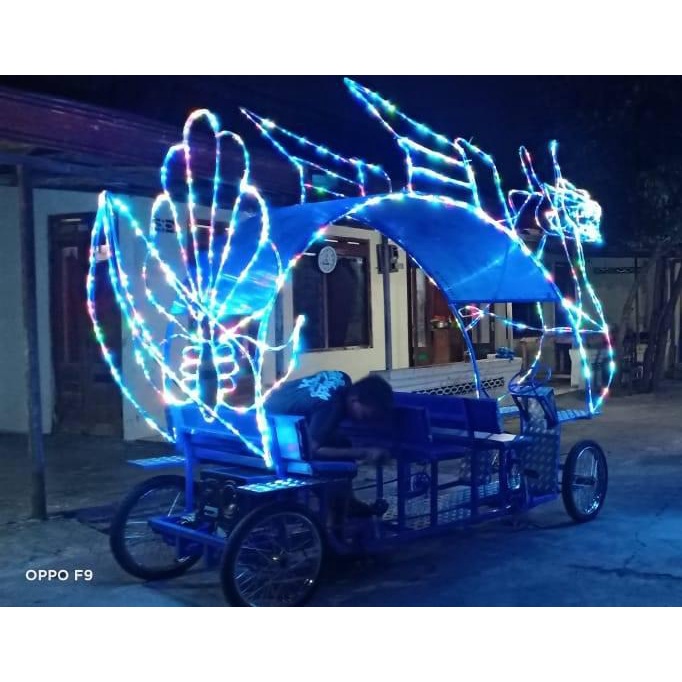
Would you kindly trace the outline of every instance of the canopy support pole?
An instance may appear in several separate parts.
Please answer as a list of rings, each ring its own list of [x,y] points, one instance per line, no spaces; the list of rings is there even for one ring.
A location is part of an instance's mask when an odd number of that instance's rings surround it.
[[[469,354],[472,365],[475,386],[477,398],[485,397],[489,397],[482,384],[478,367],[475,348],[472,341],[470,333],[466,329],[466,325],[458,309],[453,305],[451,310],[461,333]]]
[[[281,290],[275,302],[274,313],[274,320],[275,324],[274,335],[274,346],[281,346],[284,342],[284,318],[283,295]],[[275,355],[275,377],[278,381],[285,373],[283,352],[277,352]]]
[[[19,200],[19,223],[21,235],[21,260],[23,319],[26,365],[27,414],[28,450],[32,466],[31,517],[43,520],[47,519],[44,449],[43,445],[38,335],[36,289],[35,242],[34,226],[33,189],[30,170],[25,165],[16,165]]]
[[[385,347],[385,370],[393,370],[392,335],[392,330],[390,272],[390,255],[389,242],[387,237],[382,235],[381,243],[382,261],[382,273],[383,295]]]

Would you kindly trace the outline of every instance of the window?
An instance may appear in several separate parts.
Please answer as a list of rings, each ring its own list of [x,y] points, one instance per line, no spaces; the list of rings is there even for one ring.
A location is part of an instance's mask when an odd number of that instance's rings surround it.
[[[365,240],[355,240],[330,237],[304,253],[293,271],[293,298],[294,316],[305,315],[306,322],[303,328],[304,350],[321,350],[371,346],[369,262],[369,243]],[[325,273],[318,264],[318,254],[324,247],[333,247],[336,253],[336,264],[330,272]]]

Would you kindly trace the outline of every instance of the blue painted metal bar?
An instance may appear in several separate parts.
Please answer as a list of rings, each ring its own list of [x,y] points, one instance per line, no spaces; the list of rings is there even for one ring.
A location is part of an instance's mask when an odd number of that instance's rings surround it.
[[[438,496],[439,488],[438,484],[439,464],[437,460],[431,461],[430,472],[430,487],[429,485],[431,526],[435,527],[438,523]]]
[[[167,537],[175,537],[199,543],[205,546],[210,546],[219,549],[223,549],[225,544],[225,538],[217,536],[214,534],[181,525],[171,518],[167,517],[155,517],[149,520],[149,524],[153,529]]]

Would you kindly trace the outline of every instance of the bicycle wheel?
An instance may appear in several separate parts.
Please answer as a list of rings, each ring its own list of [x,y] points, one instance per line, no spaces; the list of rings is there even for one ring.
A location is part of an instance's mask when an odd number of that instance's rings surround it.
[[[185,509],[185,478],[177,475],[162,475],[147,480],[138,485],[124,498],[113,519],[110,531],[110,546],[115,559],[124,570],[134,576],[146,580],[157,580],[180,576],[201,558],[201,549],[180,557],[175,545],[150,526],[149,520],[154,517],[180,515]]]
[[[562,484],[562,497],[567,513],[577,522],[581,523],[591,520],[597,516],[603,505],[608,487],[608,469],[605,454],[596,442],[587,440],[576,443],[569,453],[563,467]]]
[[[234,606],[301,606],[310,599],[317,586],[325,554],[324,535],[316,518],[303,505],[283,503],[259,508],[251,512],[238,524],[230,535],[221,566],[221,583],[226,599]]]

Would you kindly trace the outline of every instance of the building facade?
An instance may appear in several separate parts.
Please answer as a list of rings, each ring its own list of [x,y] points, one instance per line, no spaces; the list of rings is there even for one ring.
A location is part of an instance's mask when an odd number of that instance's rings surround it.
[[[293,377],[327,369],[343,370],[356,380],[373,371],[386,371],[385,316],[391,314],[393,378],[408,370],[410,390],[428,389],[435,376],[466,376],[472,373],[460,332],[453,324],[439,292],[401,249],[394,249],[390,276],[390,312],[384,308],[383,277],[379,267],[381,237],[377,232],[350,226],[332,226],[321,242],[303,255],[281,295],[281,323],[286,337],[296,315],[305,314],[303,350]],[[134,439],[152,437],[151,431],[133,407],[122,398],[100,356],[85,308],[85,275],[87,271],[90,232],[97,204],[96,193],[35,189],[34,196],[38,320],[43,433],[62,429]],[[0,301],[0,382],[9,389],[0,393],[0,431],[26,431],[25,361],[20,290],[18,195],[16,188],[2,187],[0,191],[0,231],[4,237],[4,248],[0,252],[0,283],[5,294]],[[593,281],[603,301],[608,319],[617,320],[635,274],[633,259],[594,258],[590,263]],[[119,355],[124,379],[155,417],[163,420],[163,406],[142,377],[129,350],[128,333],[113,303],[104,314],[111,331],[120,341],[112,346]],[[501,347],[513,348],[522,359],[533,354],[533,336],[517,337],[499,320],[486,320],[470,333],[481,365]],[[128,263],[139,270],[145,257],[125,231],[120,231],[121,246]],[[128,197],[128,204],[142,225],[146,223],[153,203],[150,198]],[[562,355],[550,341],[543,350],[543,361],[561,371]],[[266,367],[265,382],[273,382],[281,368],[273,356]],[[494,311],[503,316],[523,316],[524,310],[511,310],[511,305],[496,304]],[[637,311],[642,327],[649,313],[644,295]],[[555,306],[545,304],[545,320],[554,325]],[[142,299],[141,280],[133,285]],[[333,252],[333,266],[323,260]],[[163,339],[163,328],[154,330]]]

